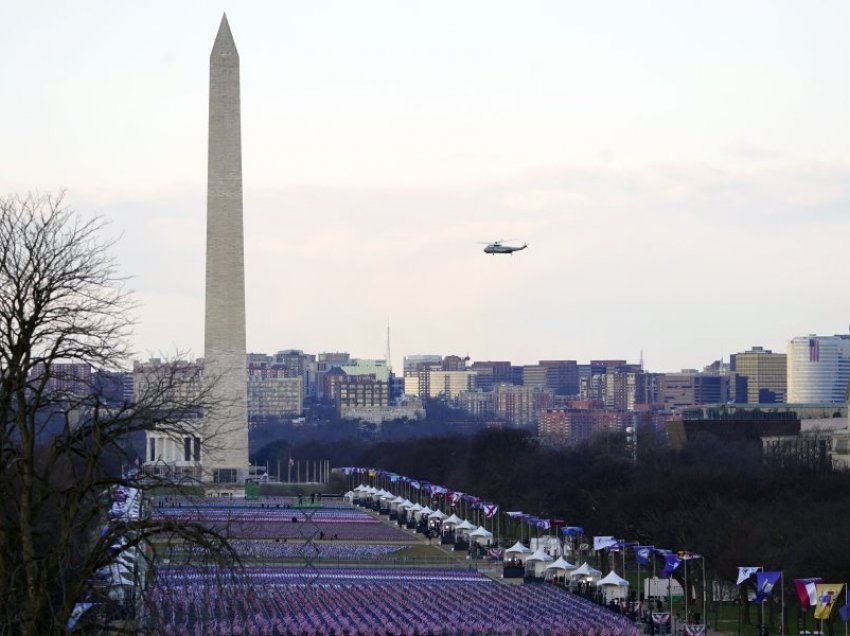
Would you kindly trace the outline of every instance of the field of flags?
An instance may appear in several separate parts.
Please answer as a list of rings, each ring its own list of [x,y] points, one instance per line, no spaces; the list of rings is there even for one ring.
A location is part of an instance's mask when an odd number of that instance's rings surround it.
[[[558,587],[546,585],[510,585],[493,580],[454,560],[451,567],[401,566],[395,563],[381,564],[381,559],[409,546],[420,544],[423,539],[351,505],[330,501],[300,509],[286,498],[239,502],[232,506],[225,501],[202,500],[195,505],[179,500],[156,503],[153,513],[164,518],[191,519],[228,532],[234,548],[246,559],[246,566],[236,571],[193,560],[188,548],[180,559],[158,565],[153,583],[145,591],[143,617],[148,631],[174,636],[226,635],[295,636],[314,634],[329,636],[396,636],[509,634],[513,636],[637,636],[641,630],[632,620]],[[322,528],[326,539],[309,545],[318,557],[344,559],[344,566],[307,567],[299,562],[307,532],[316,539],[316,528]],[[377,527],[385,528],[396,541],[387,541]],[[301,543],[282,538],[301,536]]]
[[[634,636],[643,633],[675,633],[684,636],[704,636],[708,630],[705,558],[691,551],[665,549],[611,536],[585,536],[582,526],[519,511],[500,511],[499,504],[440,486],[374,469],[343,469],[360,484],[343,498],[320,498],[266,497],[242,500],[207,498],[144,498],[139,490],[116,489],[103,533],[139,516],[143,505],[152,519],[196,522],[222,533],[241,557],[241,568],[216,567],[202,551],[180,543],[157,548],[154,569],[146,577],[140,550],[120,536],[113,539],[117,562],[99,571],[99,579],[122,604],[133,598],[138,627],[153,633],[180,636],[239,634],[265,636],[366,636],[509,635],[516,636]],[[736,588],[757,609],[760,629],[772,621],[764,610],[769,604],[787,619],[786,602],[799,607],[798,631],[781,626],[782,633],[822,633],[836,618],[850,623],[846,584],[815,577],[786,579],[783,571],[759,566],[739,566]],[[637,570],[667,580],[669,606],[634,602],[644,594],[629,589],[626,566],[627,554]],[[431,562],[396,555],[423,544],[425,536],[469,553],[472,563],[447,557]],[[478,573],[474,559],[504,564],[504,573],[519,564],[526,581],[510,585]],[[671,585],[674,579],[684,585],[684,613],[673,612]],[[97,605],[87,599],[78,603],[67,628],[71,629]],[[580,566],[566,559],[594,554],[605,575],[586,561]],[[507,550],[502,541],[520,539]]]

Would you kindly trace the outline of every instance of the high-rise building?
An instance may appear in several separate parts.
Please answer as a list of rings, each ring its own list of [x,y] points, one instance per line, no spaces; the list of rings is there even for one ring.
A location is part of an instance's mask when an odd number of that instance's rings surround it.
[[[315,396],[319,401],[328,402],[335,402],[335,395],[328,394],[329,381],[326,377],[327,374],[343,365],[349,364],[351,360],[350,354],[343,352],[326,352],[318,354],[315,366],[315,386],[316,384]],[[334,380],[330,380],[331,385]]]
[[[665,374],[660,378],[658,394],[659,402],[666,410],[675,410],[690,406],[710,404],[726,404],[729,400],[729,376],[723,375],[691,372]]]
[[[730,361],[731,371],[747,378],[747,388],[746,403],[753,404],[784,403],[786,399],[787,389],[787,358],[786,354],[773,353],[772,351],[759,346],[754,346],[748,351],[730,355]]]
[[[49,395],[51,400],[63,395],[81,397],[89,395],[93,392],[92,367],[87,363],[72,363],[52,362],[49,367],[49,376],[47,371],[48,367],[42,363],[34,365],[30,373],[30,382],[44,382],[44,394]]]
[[[509,361],[476,361],[470,366],[470,370],[477,372],[476,383],[476,387],[487,391],[492,390],[496,383],[512,383],[511,364]]]
[[[442,370],[447,371],[462,371],[466,370],[466,365],[470,358],[453,355],[448,355],[443,358],[442,365]]]
[[[552,389],[555,395],[570,396],[578,396],[580,392],[579,371],[577,362],[573,360],[541,360],[538,364],[546,369],[547,376],[546,387]]]
[[[343,376],[338,386],[337,397],[337,409],[340,414],[353,407],[387,407],[389,403],[389,385],[387,381],[378,379],[373,375],[360,374]]]
[[[316,393],[316,356],[311,354],[306,354],[301,350],[293,349],[279,351],[274,354],[273,358],[275,365],[282,365],[288,370],[288,377],[301,377],[302,400],[308,396],[315,397]]]
[[[631,421],[631,414],[621,411],[613,411],[605,409],[551,408],[541,409],[539,414],[538,435],[548,443],[559,445],[571,445],[587,440],[600,433],[623,431]]]
[[[208,152],[205,347],[204,375],[212,389],[210,394],[214,403],[204,416],[203,437],[208,444],[202,459],[204,470],[215,484],[243,484],[248,474],[247,385],[244,272],[243,217],[239,57],[227,19],[223,15],[210,57]]]
[[[404,394],[413,396],[426,397],[431,397],[430,384],[430,372],[433,371],[443,370],[443,360],[442,356],[429,354],[416,354],[418,355],[405,356],[403,360],[404,378]]]
[[[408,372],[417,370],[422,365],[437,365],[438,368],[442,363],[443,358],[442,355],[432,354],[416,354],[403,357],[403,372],[406,376]]]
[[[495,410],[495,405],[494,392],[489,390],[487,391],[478,388],[473,390],[462,391],[458,394],[457,401],[458,408],[476,417],[485,418],[492,416]]]
[[[552,407],[554,399],[552,390],[535,386],[528,387],[505,384],[499,384],[494,388],[495,400],[495,415],[508,421],[515,427],[520,428],[537,427],[538,415],[541,409]]]
[[[794,337],[788,342],[787,357],[788,381],[788,391],[787,402],[792,403],[842,403],[847,401],[848,380],[850,382],[850,335]]]
[[[345,372],[347,376],[363,375],[372,376],[377,380],[385,383],[389,383],[390,370],[385,360],[381,359],[367,359],[355,358],[346,364],[340,365],[340,369]]]
[[[434,398],[442,397],[448,400],[455,400],[460,392],[474,389],[476,374],[474,371],[429,371],[429,397]]]
[[[248,416],[252,423],[298,416],[303,412],[302,379],[300,375],[295,375],[288,369],[282,365],[273,365],[269,367],[265,367],[258,365],[249,365],[247,378]]]

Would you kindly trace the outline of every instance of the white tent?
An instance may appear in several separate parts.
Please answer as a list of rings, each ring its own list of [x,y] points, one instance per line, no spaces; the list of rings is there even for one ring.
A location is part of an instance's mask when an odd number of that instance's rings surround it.
[[[445,513],[439,510],[436,510],[428,515],[429,520],[444,520],[446,517]]]
[[[452,515],[443,520],[443,527],[451,526],[455,526],[461,523],[461,519],[457,515],[453,513]]]
[[[568,571],[577,569],[577,566],[566,561],[563,557],[559,557],[557,560],[545,567],[544,578],[549,579],[557,579],[563,576],[564,583],[566,583]]]
[[[552,562],[553,558],[545,552],[539,547],[535,552],[525,558],[525,563],[527,571],[531,571],[535,577],[542,577],[545,571],[546,564]]]
[[[533,561],[552,562],[554,559],[540,548],[530,555],[531,556],[526,557],[526,561]]]
[[[516,543],[505,551],[506,555],[509,554],[517,554],[522,555],[531,554],[532,550],[521,543],[522,542],[517,541]]]
[[[598,570],[592,567],[586,562],[579,567],[569,573],[569,577],[572,578],[585,577],[592,580],[598,580],[601,576],[601,571]]]
[[[417,513],[422,510],[423,507],[419,504],[417,503],[415,504],[409,508],[409,512],[416,514]]]
[[[618,575],[613,569],[603,578],[597,582],[597,586],[603,586],[604,597],[606,602],[615,599],[624,599],[628,597],[629,582]]]
[[[474,530],[477,528],[468,521],[466,519],[457,525],[456,530],[469,532]]]
[[[577,566],[566,561],[563,557],[559,557],[559,558],[547,566],[546,569],[547,571],[552,570],[561,570],[565,571],[578,569]]]
[[[417,511],[416,513],[416,517],[419,518],[430,515],[433,511],[427,506],[426,506]]]
[[[527,555],[531,554],[533,551],[518,541],[512,546],[504,551],[504,561],[516,561],[523,562]]]
[[[349,491],[345,493],[344,498],[349,500],[353,499],[355,495],[354,491]]]
[[[481,545],[486,544],[489,540],[493,538],[493,533],[487,530],[483,526],[479,526],[479,527],[470,533],[470,539],[474,539],[477,543]]]

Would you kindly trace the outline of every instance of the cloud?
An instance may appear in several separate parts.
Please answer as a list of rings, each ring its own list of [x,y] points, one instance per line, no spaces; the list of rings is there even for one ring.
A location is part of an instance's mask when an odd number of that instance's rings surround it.
[[[758,342],[781,349],[792,328],[826,311],[850,316],[850,303],[836,301],[829,271],[840,271],[847,230],[848,171],[842,166],[816,166],[737,172],[704,164],[672,164],[639,171],[551,167],[491,183],[411,188],[295,186],[245,191],[246,287],[249,349],[264,351],[295,347],[314,352],[341,348],[362,356],[382,356],[387,319],[392,323],[395,353],[453,352],[525,362],[548,357],[635,357],[641,345],[663,369],[697,366],[748,339],[737,334],[763,333]],[[204,259],[203,195],[188,185],[147,197],[98,196],[92,206],[112,220],[116,230],[124,230],[119,256],[143,302],[137,339],[140,350],[202,347]],[[531,248],[513,256],[486,256],[477,242],[499,238],[527,241]]]

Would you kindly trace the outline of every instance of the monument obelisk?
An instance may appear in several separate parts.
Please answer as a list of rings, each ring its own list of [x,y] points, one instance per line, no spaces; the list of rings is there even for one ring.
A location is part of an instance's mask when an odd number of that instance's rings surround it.
[[[207,217],[206,282],[204,375],[212,384],[211,394],[212,406],[204,415],[204,436],[209,442],[203,461],[204,474],[215,483],[224,484],[243,483],[248,475],[248,456],[243,222],[239,58],[227,19],[224,14],[210,56]]]

